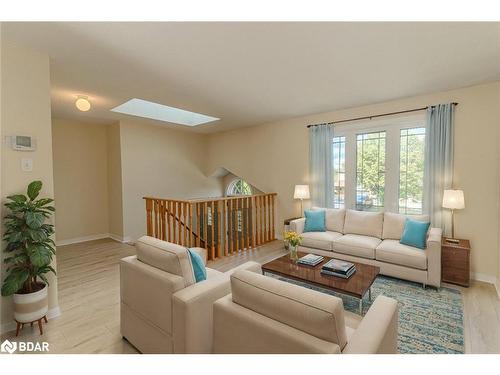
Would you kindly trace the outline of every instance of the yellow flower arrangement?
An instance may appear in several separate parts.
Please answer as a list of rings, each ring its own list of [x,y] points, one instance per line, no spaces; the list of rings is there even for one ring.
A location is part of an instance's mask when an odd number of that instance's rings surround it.
[[[291,246],[295,247],[301,244],[302,238],[299,234],[293,231],[285,231],[284,234],[284,238]]]

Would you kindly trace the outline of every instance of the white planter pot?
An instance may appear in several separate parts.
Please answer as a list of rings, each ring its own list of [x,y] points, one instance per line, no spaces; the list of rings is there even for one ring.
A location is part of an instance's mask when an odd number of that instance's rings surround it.
[[[13,294],[14,308],[14,317],[17,322],[22,323],[29,323],[42,318],[47,314],[48,308],[48,288],[46,284],[42,289],[36,292],[27,294]]]

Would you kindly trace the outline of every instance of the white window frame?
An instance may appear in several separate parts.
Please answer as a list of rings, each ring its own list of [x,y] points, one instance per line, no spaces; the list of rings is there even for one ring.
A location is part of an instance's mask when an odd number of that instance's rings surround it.
[[[426,128],[425,113],[418,113],[418,114],[396,117],[392,117],[370,120],[363,120],[336,125],[334,125],[334,137],[340,136],[344,136],[346,140],[345,149],[345,208],[355,209],[356,193],[356,176],[357,142],[356,138],[357,134],[386,131],[386,139],[385,174],[384,211],[399,213],[399,207],[400,150],[400,130],[421,127]],[[424,210],[427,205],[423,202]]]

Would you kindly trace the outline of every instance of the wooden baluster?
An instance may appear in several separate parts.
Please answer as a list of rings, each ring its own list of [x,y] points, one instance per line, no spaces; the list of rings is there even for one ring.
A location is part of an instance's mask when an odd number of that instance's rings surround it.
[[[221,223],[222,219],[220,213],[220,201],[216,201],[216,210],[217,216],[216,214],[217,219],[216,236],[216,255],[217,257],[221,257]]]
[[[174,233],[173,243],[178,243],[178,216],[177,214],[178,210],[178,206],[177,201],[174,201],[173,204],[173,235]]]
[[[251,242],[251,247],[254,248],[256,247],[255,238],[255,213],[254,215],[255,209],[255,197],[251,195],[250,200],[250,207],[249,212],[250,216]]]
[[[158,223],[158,200],[155,199],[154,208],[154,214],[155,230],[154,237],[157,238],[158,238],[158,230],[159,232]]]
[[[229,227],[228,222],[228,216],[227,218],[228,213],[227,206],[228,202],[227,200],[223,200],[223,214],[222,214],[224,222],[223,224],[223,228],[224,234],[223,232],[224,246],[224,255],[227,256],[229,255],[228,250],[228,231]]]
[[[260,227],[261,225],[260,232],[260,242],[263,244],[267,243],[266,242],[266,225],[264,211],[265,213],[265,205],[264,196],[261,195],[259,198],[260,198]]]
[[[271,197],[272,201],[272,207],[271,211],[272,217],[271,232],[272,236],[272,240],[274,240],[276,239],[275,228],[275,196],[274,193]]]
[[[197,236],[196,241],[198,247],[202,246],[201,245],[201,221],[201,213],[200,204],[198,203],[196,203],[196,232]]]
[[[259,197],[257,196],[254,197],[255,205],[255,210],[254,208],[255,216],[255,229],[256,245],[259,246],[260,246],[260,236],[259,223],[260,225],[259,216]]]
[[[234,238],[234,199],[230,199],[229,202],[229,211],[228,213],[230,230],[229,229],[229,234],[231,238],[230,240],[231,242],[229,243],[230,249],[229,251],[231,254],[234,253],[234,243],[235,245]]]
[[[170,241],[170,227],[169,229],[170,223],[170,214],[169,201],[167,200],[164,201],[165,207],[165,231],[166,241]]]
[[[192,203],[189,203],[188,206],[189,225],[189,245],[190,247],[194,247],[195,246],[193,240],[193,229],[194,231],[193,222],[193,209],[192,211],[193,206]]]
[[[188,211],[187,203],[185,202],[181,205],[183,205],[183,234],[183,245],[185,246],[189,246],[188,241],[188,236],[187,232],[188,226],[188,220],[187,209]]]
[[[215,214],[216,214],[214,205],[214,201],[211,201],[211,206],[210,204],[211,210],[210,209],[211,215],[211,249],[212,259],[215,259]]]
[[[241,249],[240,238],[240,230],[239,232],[240,226],[240,220],[241,216],[240,211],[240,198],[236,198],[235,205],[236,203],[236,220],[235,224],[236,232],[236,251],[240,252],[238,251]]]
[[[268,216],[268,242],[271,241],[271,195],[269,195],[267,196],[268,206],[267,210]]]
[[[146,210],[147,230],[147,234],[148,236],[152,236],[153,232],[152,217],[152,200],[148,198],[146,200]]]
[[[166,201],[162,200],[160,202],[160,214],[161,232],[161,239],[164,240],[165,240],[165,206],[164,208],[165,202]]]
[[[249,214],[249,198],[247,197],[245,197],[245,216],[244,214],[245,220],[245,230],[246,248],[249,249],[250,249],[251,246],[250,241]]]
[[[205,247],[207,250],[208,256],[211,260],[210,255],[209,248],[208,235],[207,237],[208,231],[208,202],[204,202],[203,205],[203,230],[204,234],[203,238],[205,243]]]

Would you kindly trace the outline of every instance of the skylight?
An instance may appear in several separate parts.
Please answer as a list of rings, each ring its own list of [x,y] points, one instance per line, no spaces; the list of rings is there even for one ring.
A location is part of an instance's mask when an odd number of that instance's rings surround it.
[[[219,120],[219,118],[209,116],[202,114],[160,104],[140,99],[134,98],[110,110],[111,111],[150,119],[190,126],[195,126],[214,121]]]

